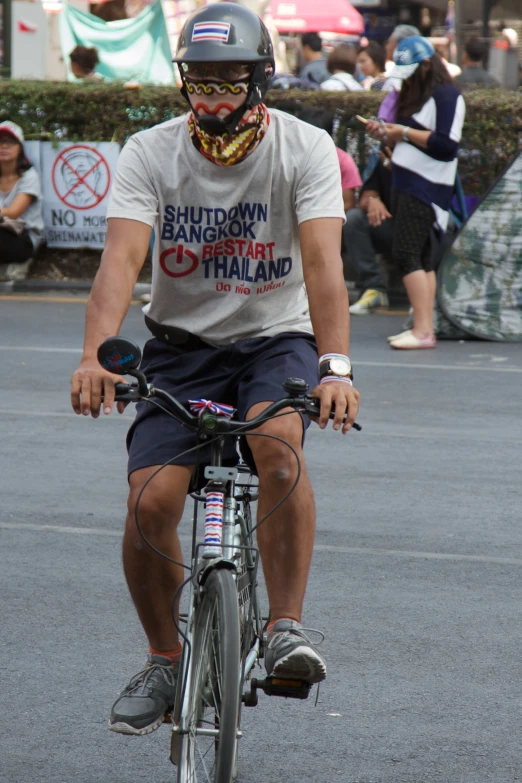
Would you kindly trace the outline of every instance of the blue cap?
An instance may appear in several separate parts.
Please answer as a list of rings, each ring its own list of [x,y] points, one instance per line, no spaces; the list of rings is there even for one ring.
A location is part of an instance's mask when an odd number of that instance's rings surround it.
[[[405,38],[399,42],[393,54],[393,60],[396,66],[391,73],[389,78],[398,78],[403,80],[409,78],[416,70],[421,62],[430,58],[434,55],[435,51],[433,46],[429,40],[419,35],[416,35]]]

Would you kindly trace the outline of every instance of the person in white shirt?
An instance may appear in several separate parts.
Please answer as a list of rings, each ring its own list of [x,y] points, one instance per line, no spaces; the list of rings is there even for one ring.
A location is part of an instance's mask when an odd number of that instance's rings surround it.
[[[340,44],[332,50],[327,59],[327,67],[332,76],[320,85],[321,89],[327,91],[342,91],[346,90],[355,91],[363,91],[364,89],[357,81],[353,75],[356,69],[358,56],[357,49],[353,44]]]
[[[71,380],[71,402],[76,413],[97,417],[112,410],[118,376],[100,367],[96,349],[105,338],[118,333],[130,303],[132,291],[155,229],[152,293],[146,324],[154,337],[145,346],[142,367],[149,380],[185,402],[203,397],[235,407],[240,420],[252,419],[281,395],[285,377],[303,377],[321,401],[320,425],[324,428],[335,404],[334,429],[351,430],[358,408],[359,394],[353,387],[349,357],[349,311],[340,250],[344,213],[339,162],[333,141],[326,132],[262,103],[275,66],[272,42],[264,24],[254,13],[236,3],[222,2],[200,8],[188,18],[180,35],[175,60],[179,66],[188,113],[134,135],[121,150],[109,205],[106,245],[87,307],[84,354]],[[146,735],[157,729],[174,702],[182,647],[171,613],[171,600],[185,580],[184,571],[137,542],[135,507],[140,495],[140,527],[176,564],[182,557],[177,531],[196,463],[210,459],[208,448],[195,457],[192,434],[160,409],[143,405],[128,433],[129,509],[123,543],[124,572],[149,644],[148,666],[132,679],[112,707],[109,728],[121,734]],[[276,438],[247,436],[247,459],[259,476],[259,513],[271,515],[258,529],[257,536],[270,605],[264,661],[268,675],[317,683],[326,677],[326,663],[300,624],[314,540],[315,518],[313,495],[304,464],[302,445],[307,423],[298,415],[277,417],[263,424],[263,432]],[[153,491],[140,494],[161,465],[161,475],[154,478]],[[297,473],[295,452],[302,466],[298,484],[292,492]],[[281,510],[276,504],[288,492]]]

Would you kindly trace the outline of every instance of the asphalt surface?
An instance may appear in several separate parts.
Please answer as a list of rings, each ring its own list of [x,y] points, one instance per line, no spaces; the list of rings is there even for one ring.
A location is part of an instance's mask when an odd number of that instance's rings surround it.
[[[245,711],[240,763],[241,783],[322,781],[348,783],[502,783],[522,779],[520,729],[522,599],[521,418],[522,345],[443,342],[432,352],[391,352],[384,337],[399,330],[400,316],[353,317],[352,359],[363,401],[359,418],[364,430],[346,437],[310,427],[306,451],[317,499],[318,535],[306,603],[305,624],[324,630],[329,673],[317,700],[295,703],[261,695],[258,708]],[[2,500],[0,514],[1,647],[0,774],[1,783],[165,783],[176,780],[168,756],[168,729],[146,738],[124,738],[107,732],[107,714],[122,685],[144,664],[145,641],[124,584],[120,560],[120,538],[126,493],[124,434],[131,415],[93,420],[72,415],[68,401],[68,379],[80,356],[85,304],[77,297],[60,301],[2,297],[0,303],[0,395]],[[133,306],[122,332],[142,342],[146,336],[139,307]]]

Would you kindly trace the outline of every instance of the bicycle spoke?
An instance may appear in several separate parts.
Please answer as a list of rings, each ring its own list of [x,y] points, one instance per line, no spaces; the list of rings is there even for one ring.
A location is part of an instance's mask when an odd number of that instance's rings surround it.
[[[207,780],[212,783],[212,781],[206,766],[205,762],[205,758],[209,752],[212,746],[210,744],[205,753],[206,754],[202,754],[199,744],[196,744],[196,749],[200,757],[200,763],[202,764]],[[212,773],[214,766],[214,761],[210,771]]]

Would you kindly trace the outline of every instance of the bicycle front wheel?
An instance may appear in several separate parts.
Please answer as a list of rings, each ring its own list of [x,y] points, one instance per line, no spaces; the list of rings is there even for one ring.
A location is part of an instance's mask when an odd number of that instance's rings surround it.
[[[191,679],[186,697],[187,710],[186,733],[182,736],[178,768],[178,783],[230,783],[235,779],[237,760],[237,738],[240,695],[240,638],[238,604],[236,585],[232,573],[227,569],[217,569],[210,573],[205,584],[203,597],[196,611],[192,651]]]

